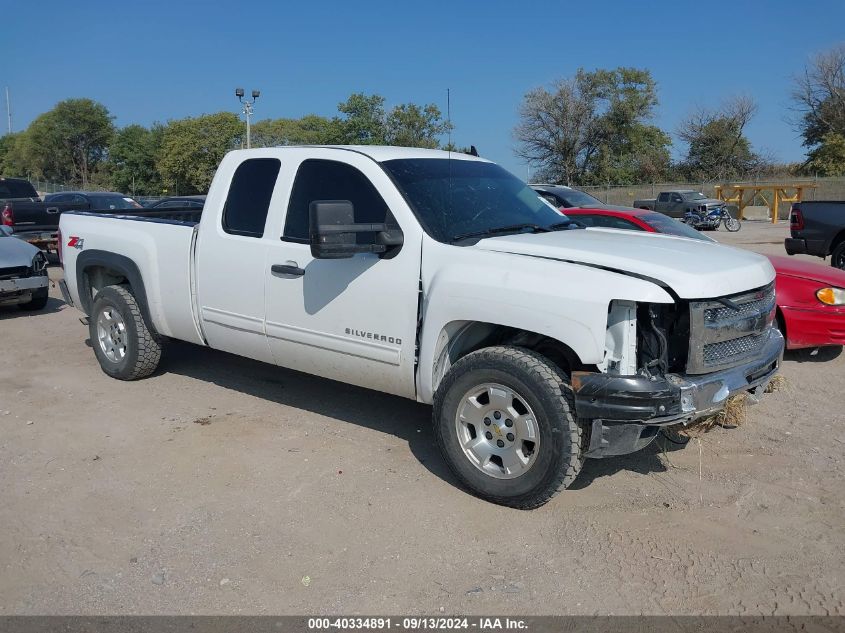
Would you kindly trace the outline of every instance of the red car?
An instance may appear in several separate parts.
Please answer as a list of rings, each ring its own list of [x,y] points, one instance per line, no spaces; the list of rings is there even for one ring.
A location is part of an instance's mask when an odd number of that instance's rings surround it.
[[[768,256],[776,272],[777,322],[786,339],[787,349],[794,349],[836,345],[845,345],[845,271],[814,263],[783,256]],[[712,240],[691,227],[665,215],[654,211],[634,209],[624,211],[603,209],[567,208],[564,213],[574,220],[589,227],[624,229],[663,233],[695,239]]]

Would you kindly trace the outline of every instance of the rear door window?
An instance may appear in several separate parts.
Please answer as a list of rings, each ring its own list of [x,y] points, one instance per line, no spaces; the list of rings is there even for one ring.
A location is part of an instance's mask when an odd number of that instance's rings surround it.
[[[231,234],[259,238],[263,236],[271,199],[280,168],[280,160],[271,158],[246,159],[237,168],[232,179],[223,212],[222,223],[224,231]]]
[[[0,178],[0,199],[33,198],[38,197],[37,193],[32,185],[25,181],[9,180]]]

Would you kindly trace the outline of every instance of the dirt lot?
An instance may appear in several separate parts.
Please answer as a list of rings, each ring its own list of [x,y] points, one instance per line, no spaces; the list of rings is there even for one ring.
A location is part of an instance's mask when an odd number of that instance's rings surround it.
[[[433,446],[429,407],[182,344],[171,345],[160,372],[148,380],[125,384],[105,377],[96,363],[77,311],[62,304],[56,287],[46,311],[33,315],[0,309],[0,602],[0,613],[197,614],[447,613],[580,614],[845,614],[845,397],[845,356],[838,350],[788,355],[782,371],[788,385],[750,410],[747,423],[733,430],[718,428],[679,451],[656,444],[636,455],[588,463],[576,485],[539,510],[524,513],[485,503],[458,489]],[[740,233],[717,238],[762,252],[781,253],[785,227],[746,223]]]

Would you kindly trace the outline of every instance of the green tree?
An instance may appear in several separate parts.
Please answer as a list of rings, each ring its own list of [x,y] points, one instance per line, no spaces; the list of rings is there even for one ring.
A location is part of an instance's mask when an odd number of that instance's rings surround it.
[[[22,151],[21,159],[25,161],[28,171],[44,178],[61,182],[79,183],[86,188],[90,179],[106,156],[108,146],[112,139],[114,132],[112,117],[105,106],[89,99],[67,99],[56,105],[52,110],[37,117],[29,126],[20,147]]]
[[[335,119],[340,131],[340,141],[345,144],[376,145],[384,145],[386,140],[384,97],[377,95],[366,95],[362,93],[354,93],[344,102],[338,104],[338,111],[345,116]]]
[[[410,103],[395,106],[386,117],[385,126],[385,144],[410,147],[436,148],[440,146],[439,136],[446,134],[452,127],[450,123],[442,120],[441,112],[436,105],[431,104],[421,107],[415,104]]]
[[[0,175],[10,176],[23,175],[17,172],[17,167],[14,162],[15,147],[22,133],[12,133],[0,137]]]
[[[266,147],[290,145],[327,144],[340,143],[342,135],[339,123],[336,119],[331,119],[313,114],[309,114],[299,119],[286,118],[262,120],[253,125],[251,131],[251,144],[255,147]]]
[[[590,72],[580,68],[574,77],[556,82],[548,89],[541,87],[527,93],[520,107],[520,121],[513,132],[518,144],[517,153],[536,169],[539,177],[557,182],[572,183],[634,182],[659,177],[668,168],[670,139],[665,132],[648,123],[657,104],[656,85],[648,70],[621,67],[616,69]]]
[[[756,112],[757,106],[750,97],[733,97],[716,110],[700,109],[687,117],[678,127],[678,137],[688,144],[688,151],[683,164],[687,177],[695,180],[710,179],[724,180],[747,176],[760,166],[761,158],[752,150],[750,142],[744,135],[744,130]]]
[[[129,192],[133,195],[153,195],[160,194],[162,190],[161,177],[156,166],[156,162],[161,150],[164,133],[164,126],[155,123],[150,129],[134,124],[125,127],[117,132],[109,149],[110,178],[111,186],[118,191]]]
[[[156,164],[164,185],[170,193],[190,194],[207,192],[217,166],[227,152],[240,146],[245,127],[237,115],[227,112],[212,114],[168,122],[163,132],[160,154]]]
[[[823,175],[841,175],[843,170],[842,151],[842,141],[845,137],[845,43],[818,55],[805,67],[803,74],[794,79],[792,98],[797,116],[796,127],[803,137],[804,145],[809,148],[808,160],[805,164],[805,169]]]
[[[820,143],[809,154],[805,169],[811,173],[826,176],[845,176],[845,136],[834,132],[829,132],[820,139]]]

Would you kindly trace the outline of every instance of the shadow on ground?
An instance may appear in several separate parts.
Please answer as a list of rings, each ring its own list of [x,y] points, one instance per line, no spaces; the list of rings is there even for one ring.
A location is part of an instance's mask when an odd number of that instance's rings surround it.
[[[431,426],[431,407],[407,399],[320,378],[241,357],[180,342],[170,342],[167,347],[160,372],[179,374],[259,398],[393,435],[407,442],[412,453],[431,473],[454,486],[461,487],[444,462],[436,446]],[[684,448],[659,437],[645,449],[630,455],[587,461],[581,474],[571,488],[578,489],[589,486],[594,480],[626,470],[644,474],[667,471],[667,467],[660,458],[660,454]]]
[[[30,316],[36,317],[40,315],[51,314],[60,311],[66,304],[62,300],[50,297],[45,307],[40,310],[21,310],[17,305],[3,306],[0,307],[0,320],[4,320],[14,318],[20,318]]]
[[[160,372],[177,374],[208,382],[255,397],[393,435],[407,442],[412,453],[430,472],[453,485],[458,485],[439,453],[433,436],[430,407],[410,400],[325,379],[230,354],[180,342],[168,342]],[[350,427],[349,434],[356,430]]]
[[[826,347],[791,350],[786,350],[784,354],[784,360],[801,363],[810,362],[828,362],[836,359],[843,353],[843,346],[828,346]]]
[[[637,452],[626,455],[597,459],[587,459],[579,476],[569,488],[573,490],[579,490],[587,487],[599,478],[611,476],[621,471],[628,471],[644,475],[667,472],[669,468],[661,456],[665,454],[684,449],[687,444],[673,443],[659,433],[655,440],[645,448]]]

